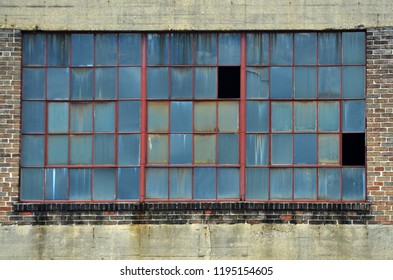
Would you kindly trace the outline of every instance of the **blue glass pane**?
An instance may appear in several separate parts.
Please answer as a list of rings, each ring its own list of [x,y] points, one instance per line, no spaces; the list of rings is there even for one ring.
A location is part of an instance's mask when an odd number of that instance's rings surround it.
[[[316,169],[312,168],[295,168],[294,171],[294,199],[299,200],[312,200],[316,199]]]
[[[91,164],[92,162],[92,136],[88,135],[80,135],[76,136],[71,134],[70,141],[71,146],[70,151],[70,160],[71,164],[77,165],[78,164]]]
[[[249,33],[246,38],[247,50],[246,56],[247,62],[246,60],[247,65],[253,65],[268,64],[269,41],[269,35],[266,33]]]
[[[215,34],[201,34],[201,33],[195,35],[195,60],[196,64],[203,65],[207,65],[216,64],[217,58],[217,35]]]
[[[201,164],[209,164],[216,163],[216,136],[214,135],[194,135],[194,163]]]
[[[239,162],[239,146],[238,135],[236,134],[218,134],[218,164],[238,164]]]
[[[95,103],[94,110],[94,128],[95,132],[114,132],[115,130],[115,102],[98,102],[100,103]]]
[[[174,99],[178,98],[181,99],[191,99],[192,97],[192,68],[180,67],[182,68],[178,67],[176,68],[172,68],[171,71],[171,98]]]
[[[317,39],[316,33],[295,33],[294,36],[294,55],[295,55],[294,59],[295,65],[311,65],[316,64],[316,37]]]
[[[66,34],[49,34],[47,35],[48,43],[48,65],[53,66],[65,66],[69,65],[70,51],[70,35]]]
[[[270,197],[272,200],[281,199],[288,200],[292,198],[292,169],[271,169],[270,172]]]
[[[174,33],[170,35],[171,39],[171,64],[174,65],[184,65],[191,64],[192,62],[192,49],[193,43],[192,38],[192,34],[184,33]]]
[[[192,135],[190,134],[171,134],[170,137],[170,163],[173,164],[191,164],[192,162]]]
[[[27,68],[23,69],[23,99],[44,99],[44,93],[45,81],[44,77],[45,74],[44,69],[25,69]]]
[[[147,168],[146,171],[146,198],[149,199],[167,199],[168,197],[168,169],[164,168]]]
[[[238,132],[239,128],[239,102],[235,101],[230,101],[232,102],[218,102],[218,131],[221,132]]]
[[[141,62],[141,34],[120,34],[119,37],[119,64],[122,65],[139,65]]]
[[[316,103],[314,102],[295,102],[294,106],[295,118],[294,123],[294,127],[295,131],[315,131],[316,129]]]
[[[342,168],[342,200],[364,200],[365,198],[366,181],[365,170],[364,168]]]
[[[247,101],[246,106],[246,131],[249,132],[267,132],[269,128],[269,109],[268,102],[258,101]]]
[[[97,34],[95,44],[96,44],[95,49],[96,60],[95,61],[96,65],[116,65],[117,49],[117,43],[118,39],[117,35],[113,34]]]
[[[118,189],[117,198],[120,199],[132,199],[134,200],[139,198],[139,189],[140,179],[139,175],[140,171],[139,168],[119,168],[118,171]]]
[[[69,73],[69,68],[49,68],[48,70],[47,87],[47,95],[48,99],[57,99],[55,100],[64,99],[69,99],[69,88],[70,90],[69,81],[70,78]]]
[[[338,67],[320,67],[319,69],[318,86],[318,97],[321,98],[339,98],[340,96],[340,89],[341,85],[340,80],[340,68]]]
[[[93,64],[94,56],[93,58],[94,52],[94,35],[92,34],[73,34],[71,35],[72,45],[72,65],[83,66],[92,66]]]
[[[331,131],[333,132],[338,131],[339,127],[339,103],[337,102],[319,102],[318,105],[318,127],[319,131]]]
[[[318,172],[318,199],[321,200],[336,200],[340,199],[340,192],[341,178],[340,169],[336,168],[320,168]]]
[[[68,136],[66,135],[51,135],[53,136],[48,136],[48,154],[47,156],[48,160],[48,164],[53,165],[64,165],[68,163]]]
[[[44,132],[45,126],[44,119],[45,113],[45,109],[44,102],[27,101],[23,101],[22,104],[22,132]]]
[[[44,34],[24,34],[23,37],[23,61],[24,65],[45,65],[45,61],[46,55],[45,56],[46,46],[46,35]]]
[[[148,131],[151,132],[167,132],[168,130],[169,105],[168,102],[149,102],[148,105]]]
[[[22,138],[21,165],[24,166],[43,166],[44,164],[44,136],[28,135],[24,135],[23,134]]]
[[[168,63],[168,55],[169,35],[167,34],[147,34],[147,64],[150,65],[167,65]]]
[[[91,132],[92,130],[92,104],[90,103],[71,103],[71,121],[70,119],[71,125],[70,124],[71,129],[71,132]]]
[[[216,127],[216,103],[214,102],[195,102],[194,105],[194,130],[197,131],[215,131]]]
[[[293,155],[292,150],[292,135],[290,134],[273,134],[272,137],[272,154],[271,156],[272,160],[272,164],[292,164],[292,159]]]
[[[291,65],[292,63],[293,54],[292,43],[292,34],[290,33],[274,33],[270,34],[270,45],[271,59],[270,63],[273,65]]]
[[[365,64],[366,43],[365,38],[365,32],[342,32],[343,55],[343,64]]]
[[[358,100],[354,101],[343,101],[342,104],[343,108],[341,109],[343,110],[342,114],[343,132],[364,132],[365,130],[365,102],[361,100]]]
[[[124,68],[119,68],[119,85],[118,89],[119,93],[119,98],[140,98],[141,92],[141,69],[138,67],[122,67]]]
[[[173,132],[191,132],[192,130],[192,102],[171,102],[170,107],[170,131]]]
[[[295,134],[294,137],[294,163],[297,164],[315,164],[317,160],[316,157],[316,145],[317,143],[316,134]]]
[[[272,125],[272,131],[276,132],[277,131],[291,131],[292,129],[292,103],[290,102],[272,102],[271,104],[272,116],[271,114],[272,121],[271,119]]]
[[[246,85],[247,83],[246,92],[247,98],[267,98],[268,96],[269,84],[269,79],[268,68],[256,67],[247,67],[246,70]]]
[[[340,64],[341,44],[341,42],[340,33],[334,33],[328,32],[330,33],[318,33],[318,63],[321,64]]]
[[[110,134],[96,134],[94,137],[94,163],[97,164],[114,164],[115,159],[114,146],[114,135]]]
[[[295,79],[294,90],[295,98],[316,98],[316,68],[314,67],[295,67]]]
[[[270,94],[271,98],[292,98],[292,68],[290,67],[271,67],[270,76],[271,83],[270,88]]]
[[[268,163],[268,150],[269,144],[268,135],[266,134],[247,134],[246,139],[246,164],[249,165],[267,165]]]
[[[268,169],[266,168],[247,168],[246,171],[246,199],[249,200],[268,199]]]
[[[92,85],[93,77],[93,73],[91,69],[83,68],[74,68],[72,71],[72,84],[71,99],[92,99],[93,93],[93,83]]]
[[[218,36],[219,51],[218,64],[221,65],[240,65],[240,34],[238,33],[220,33]]]
[[[195,78],[194,87],[195,97],[196,99],[215,98],[216,96],[216,91],[217,87],[216,84],[217,76],[217,72],[216,68],[206,67],[199,67],[201,68],[196,68],[194,69],[195,73]]]
[[[95,83],[95,99],[112,99],[116,98],[116,68],[97,68],[96,70]]]
[[[207,199],[215,199],[216,197],[216,169],[214,168],[195,168],[194,171],[194,199],[198,200]]]
[[[46,169],[46,174],[45,181],[46,179],[45,198],[47,200],[66,200],[67,198],[68,186],[68,169],[66,168],[49,168],[51,169]]]
[[[120,134],[118,137],[118,164],[121,165],[139,165],[140,153],[140,138],[139,134]]]
[[[119,109],[118,115],[119,113],[118,120],[118,128],[119,132],[136,132],[140,130],[140,102],[138,101],[121,101],[117,104],[119,104],[118,111]]]
[[[168,136],[166,135],[148,135],[148,155],[147,162],[150,164],[158,163],[157,164],[161,163],[163,164],[168,162]]]
[[[218,185],[218,198],[221,199],[238,199],[240,198],[239,177],[239,169],[237,168],[218,168],[217,181]]]
[[[339,162],[339,139],[338,135],[325,134],[321,134],[318,138],[318,156],[319,158],[318,163],[321,164],[338,164]]]
[[[20,200],[43,200],[44,178],[44,169],[38,168],[21,168],[21,181]]]
[[[168,98],[168,68],[148,68],[147,71],[147,98],[151,98],[166,99]]]
[[[70,169],[70,200],[91,200],[92,175],[91,169]]]
[[[347,66],[349,67],[343,67],[342,70],[342,76],[343,74],[342,80],[343,86],[342,84],[343,90],[343,98],[364,98],[365,94],[365,67]]]
[[[170,198],[173,199],[191,199],[192,197],[192,169],[186,168],[174,168],[170,169]]]
[[[48,103],[48,132],[53,133],[67,133],[68,131],[69,108],[68,103],[64,102],[59,103],[57,102],[50,102],[52,103]]]
[[[116,169],[112,168],[99,168],[94,170],[94,182],[93,199],[96,200],[114,200],[116,197]]]

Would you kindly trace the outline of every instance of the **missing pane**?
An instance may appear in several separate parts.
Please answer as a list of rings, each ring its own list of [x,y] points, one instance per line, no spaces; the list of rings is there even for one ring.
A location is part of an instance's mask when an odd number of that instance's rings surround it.
[[[240,98],[240,67],[238,66],[226,66],[224,67],[219,67],[218,70],[218,98]]]
[[[342,166],[365,166],[365,133],[347,133],[342,135]]]

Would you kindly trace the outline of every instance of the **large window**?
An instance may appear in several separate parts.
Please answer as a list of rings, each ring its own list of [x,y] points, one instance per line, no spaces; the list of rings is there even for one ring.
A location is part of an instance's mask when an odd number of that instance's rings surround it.
[[[365,199],[365,32],[248,33],[25,33],[23,37],[22,145],[21,158],[21,201],[27,201],[226,201],[352,201]]]

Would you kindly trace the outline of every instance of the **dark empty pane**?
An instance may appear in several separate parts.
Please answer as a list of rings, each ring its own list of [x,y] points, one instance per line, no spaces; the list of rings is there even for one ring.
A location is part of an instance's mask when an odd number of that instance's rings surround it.
[[[71,99],[92,99],[93,93],[93,83],[92,85],[93,77],[93,73],[91,69],[83,68],[74,68],[72,71],[72,84]]]
[[[340,68],[338,67],[321,67],[319,68],[318,85],[318,97],[321,98],[339,98],[340,96],[340,86],[341,88],[340,79]]]
[[[297,164],[315,164],[317,160],[316,157],[316,147],[317,143],[316,134],[295,134],[294,137],[294,163]]]
[[[221,132],[237,132],[239,129],[239,103],[235,101],[236,102],[218,102],[218,131]]]
[[[316,68],[314,67],[295,67],[295,79],[294,90],[295,98],[316,98],[316,88],[317,90],[316,83]]]
[[[366,43],[365,38],[365,32],[343,32],[342,36],[343,52],[343,64],[365,64]]]
[[[94,52],[94,35],[92,34],[72,34],[71,36],[72,44],[72,65],[74,65],[81,66],[79,65],[88,66],[92,66],[93,64],[94,56],[93,58]]]
[[[194,163],[201,164],[211,164],[216,163],[216,136],[214,135],[194,135]]]
[[[195,131],[215,131],[216,125],[216,103],[214,102],[198,102],[194,103],[194,127]]]
[[[70,146],[71,144],[70,151],[70,160],[71,164],[75,165],[82,164],[92,164],[92,136],[88,135],[82,135],[74,136],[73,134],[70,138]]]
[[[247,57],[247,65],[268,64],[269,39],[269,35],[266,33],[249,33],[246,40],[247,48],[246,59]]]
[[[192,38],[192,34],[186,33],[174,33],[170,35],[171,37],[171,64],[174,65],[182,65],[191,64],[192,62],[192,44],[193,46]]]
[[[246,164],[249,165],[267,165],[268,163],[268,152],[269,144],[268,135],[264,134],[248,134],[246,138]]]
[[[120,34],[119,37],[119,64],[122,65],[137,65],[141,63],[141,34]]]
[[[168,64],[168,52],[169,38],[169,34],[147,34],[147,64],[150,65],[164,65]]]
[[[44,164],[44,136],[28,135],[23,135],[22,137],[22,141],[21,148],[22,146],[21,157],[21,165],[24,166],[43,166]]]
[[[246,110],[246,131],[249,132],[267,132],[269,127],[269,115],[268,102],[256,101],[247,101]]]
[[[91,198],[92,176],[92,174],[91,169],[70,169],[70,200],[90,200]]]
[[[343,98],[364,98],[365,94],[365,68],[363,67],[349,66],[347,67],[343,67],[342,70],[342,75]]]
[[[294,121],[294,127],[295,131],[315,131],[316,129],[316,103],[314,102],[295,102],[294,107],[295,120]]]
[[[140,98],[141,92],[141,69],[138,67],[121,67],[123,68],[119,68],[119,84],[118,89],[119,93],[119,98]]]
[[[96,60],[95,61],[96,65],[116,65],[117,49],[117,43],[118,39],[117,35],[113,34],[97,34],[95,43],[96,45],[95,52],[96,56]]]
[[[190,134],[171,134],[170,137],[170,163],[173,164],[191,164],[192,162],[192,135]]]
[[[316,37],[317,39],[316,33],[295,33],[294,36],[294,60],[295,64],[300,65],[309,65],[316,64]]]
[[[271,59],[270,63],[273,65],[291,65],[292,63],[293,54],[292,43],[292,34],[290,33],[272,33],[274,34],[270,34],[270,45]]]
[[[148,135],[148,153],[147,162],[150,164],[163,164],[168,163],[168,136],[166,135]]]
[[[147,71],[147,85],[146,83],[147,91],[147,98],[167,99],[168,97],[168,68],[148,68]]]
[[[194,199],[198,200],[207,199],[215,199],[216,197],[216,169],[214,168],[195,168],[194,171]]]
[[[338,164],[339,162],[339,139],[338,135],[332,134],[320,134],[318,138],[318,163],[321,164]]]
[[[238,164],[239,162],[239,146],[238,135],[236,134],[218,134],[218,164]]]
[[[114,164],[115,159],[114,144],[114,135],[112,134],[96,134],[94,137],[94,163],[97,164]]]
[[[45,181],[46,179],[45,198],[47,200],[65,200],[67,199],[68,187],[68,169],[66,168],[48,168],[50,169],[46,169],[46,172]]]
[[[218,70],[218,98],[240,98],[240,67],[234,66],[228,66],[226,67],[219,67]]]
[[[52,103],[48,103],[48,132],[51,133],[64,133],[68,132],[69,108],[69,103],[63,102],[50,102]]]
[[[292,103],[290,102],[272,102],[271,104],[271,108],[272,112],[271,119],[272,131],[291,131],[292,129]]]
[[[254,200],[263,199],[268,199],[268,169],[266,168],[247,168],[246,171],[246,199],[251,200],[256,199]]]
[[[171,98],[174,99],[178,98],[181,99],[188,99],[192,98],[192,68],[180,67],[182,68],[178,67],[176,68],[172,68],[171,71]]]
[[[273,200],[282,199],[286,200],[290,200],[292,197],[292,169],[271,169],[270,172],[270,198]]]
[[[68,99],[69,97],[69,78],[70,80],[69,72],[69,68],[49,68],[48,70],[47,85],[47,95],[48,99]]]
[[[191,199],[192,197],[192,169],[188,168],[174,168],[170,169],[170,198],[173,199]]]
[[[338,131],[339,127],[339,103],[337,102],[319,102],[318,105],[318,127],[319,131],[331,131],[335,132]]]
[[[271,98],[292,98],[292,68],[290,67],[271,67],[270,76],[270,82],[271,80],[270,89],[270,94]]]
[[[168,197],[168,169],[164,168],[147,168],[146,171],[146,198],[149,199],[167,199]]]
[[[94,170],[94,180],[93,199],[96,200],[114,200],[116,196],[116,169],[112,168],[99,168]]]
[[[170,128],[171,132],[191,132],[192,130],[192,102],[171,102],[170,107]]]
[[[40,168],[21,168],[21,183],[20,198],[23,202],[23,200],[43,200],[44,180],[44,170]]]
[[[246,92],[247,98],[267,98],[268,96],[269,84],[268,72],[268,68],[264,67],[265,68],[259,67],[247,67],[246,70],[246,80],[247,88]]]
[[[349,166],[365,166],[365,156],[366,152],[365,139],[365,133],[346,133],[342,135],[342,165]]]
[[[216,64],[217,58],[217,35],[215,34],[201,34],[201,33],[195,35],[195,60],[196,64],[203,65],[207,65]]]
[[[139,197],[139,183],[140,185],[139,172],[140,174],[139,168],[119,168],[118,171],[118,191],[117,198],[122,200],[131,199],[138,199]]]
[[[362,100],[357,100],[355,101],[343,101],[342,104],[342,118],[343,132],[364,132],[365,128],[365,102]]]
[[[316,199],[316,169],[312,168],[295,168],[294,171],[294,199],[301,200],[312,200]]]
[[[45,61],[46,55],[45,53],[46,49],[46,35],[44,34],[24,34],[23,39],[23,61],[24,65],[45,65]]]
[[[47,39],[48,37],[48,65],[53,66],[65,66],[69,65],[70,43],[70,35],[66,34],[48,34]]]
[[[44,102],[30,101],[23,101],[22,104],[22,132],[44,132],[45,124],[44,122],[45,110]]]
[[[365,200],[366,179],[365,172],[364,168],[342,168],[342,200]]]
[[[292,135],[290,134],[273,134],[272,137],[272,148],[272,152],[271,156],[272,160],[272,164],[292,164],[292,159],[293,155],[292,150]]]
[[[136,132],[140,130],[140,102],[138,101],[120,101],[118,104],[118,115],[119,113],[118,120],[118,128],[119,132]]]
[[[115,102],[98,102],[100,103],[95,103],[94,110],[94,128],[95,132],[114,132],[115,128]]]
[[[148,131],[151,132],[167,132],[168,130],[169,105],[168,102],[149,102],[148,105]]]
[[[96,70],[95,83],[95,99],[112,99],[116,98],[116,68],[97,68]]]
[[[201,98],[215,98],[216,96],[216,87],[217,73],[216,68],[208,67],[202,67],[198,68],[195,68],[194,72],[195,72],[194,92],[195,96],[196,99]]]
[[[321,200],[336,200],[340,199],[341,193],[340,195],[341,178],[340,180],[341,174],[340,169],[336,168],[320,168],[318,172],[318,199]]]
[[[239,169],[237,168],[218,168],[217,180],[218,188],[218,198],[221,199],[238,199],[240,198],[239,179]]]
[[[341,50],[340,33],[319,33],[318,36],[318,63],[321,64],[340,64],[340,58]]]
[[[219,51],[219,55],[218,64],[221,65],[239,65],[240,63],[240,34],[238,33],[222,33],[218,35]]]
[[[122,134],[118,135],[118,164],[121,165],[139,165],[140,151],[140,138],[139,134]]]
[[[71,121],[70,119],[71,125],[71,132],[91,132],[92,130],[92,104],[90,103],[71,103]]]
[[[45,82],[44,77],[45,73],[44,69],[25,69],[27,68],[23,69],[23,99],[44,99],[44,92]]]
[[[68,162],[68,136],[66,135],[51,135],[53,136],[48,136],[47,151],[48,149],[47,156],[48,164],[51,165],[66,165]]]

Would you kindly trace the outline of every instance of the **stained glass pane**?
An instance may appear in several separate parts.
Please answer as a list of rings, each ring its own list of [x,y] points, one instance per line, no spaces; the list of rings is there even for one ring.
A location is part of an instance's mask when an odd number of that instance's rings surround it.
[[[112,168],[97,168],[95,169],[94,170],[94,180],[93,199],[96,200],[114,200],[116,197],[116,169]]]
[[[70,77],[69,73],[69,68],[48,68],[47,87],[47,95],[48,99],[53,99],[57,100],[64,99],[69,99],[69,92],[70,88],[69,83]]]
[[[92,177],[92,170],[90,169],[70,169],[70,200],[91,200]]]
[[[171,168],[170,171],[170,198],[173,199],[191,199],[192,197],[192,169],[188,168]]]
[[[146,171],[146,198],[149,199],[167,199],[168,197],[168,169],[164,168],[147,168]]]
[[[46,182],[45,193],[45,199],[48,200],[66,200],[67,198],[68,186],[68,169],[66,168],[48,168],[50,169],[46,169],[46,174],[45,178]]]
[[[214,168],[195,168],[194,171],[194,199],[198,200],[211,199],[215,199],[216,197],[216,169]]]
[[[218,64],[221,65],[240,65],[240,34],[238,33],[221,33],[218,35],[219,51],[219,55]]]
[[[239,177],[239,169],[237,168],[218,168],[217,180],[218,188],[217,193],[218,191],[218,198],[221,199],[238,199],[240,198]]]
[[[20,198],[23,202],[23,200],[43,200],[44,180],[44,169],[40,168],[21,168],[21,187]]]
[[[287,200],[292,199],[292,169],[287,169],[283,168],[277,169],[275,168],[270,170],[270,198],[273,200]]]
[[[119,168],[118,171],[118,191],[117,198],[121,200],[124,199],[134,199],[134,200],[139,198],[139,183],[140,185],[139,172],[140,174],[139,168]]]
[[[246,199],[255,200],[261,199],[266,200],[264,199],[268,199],[268,169],[266,168],[246,168]]]

